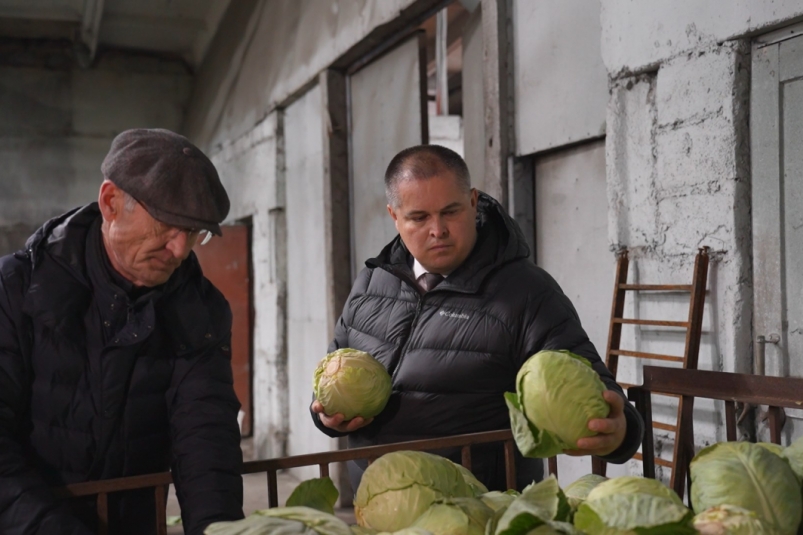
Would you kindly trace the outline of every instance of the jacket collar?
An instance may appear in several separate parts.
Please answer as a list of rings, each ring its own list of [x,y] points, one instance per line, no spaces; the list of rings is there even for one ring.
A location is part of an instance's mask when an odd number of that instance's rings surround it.
[[[477,293],[487,276],[500,267],[515,260],[528,257],[530,252],[520,228],[497,201],[481,191],[478,198],[477,219],[477,241],[467,260],[434,290],[446,289],[468,293]],[[381,268],[415,286],[414,276],[411,266],[411,255],[398,234],[382,251],[378,256],[366,261],[366,266],[370,268]]]
[[[79,343],[83,335],[82,322],[83,314],[92,299],[114,299],[114,295],[121,292],[104,270],[97,252],[93,253],[90,232],[101,213],[96,202],[86,206],[72,210],[47,222],[30,237],[26,245],[32,264],[31,281],[22,307],[25,313],[48,328]],[[227,322],[225,318],[218,318],[218,312],[210,313],[206,293],[217,293],[206,284],[190,284],[194,280],[202,280],[202,273],[196,257],[193,252],[159,290],[145,294],[135,304],[144,308],[156,298],[161,301],[157,315],[163,318],[177,353],[187,352],[224,336]]]

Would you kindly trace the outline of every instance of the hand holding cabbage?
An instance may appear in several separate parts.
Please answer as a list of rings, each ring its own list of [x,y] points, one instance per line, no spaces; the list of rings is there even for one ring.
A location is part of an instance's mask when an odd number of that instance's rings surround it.
[[[505,397],[509,408],[513,433],[520,450],[525,457],[543,458],[562,453],[577,455],[607,455],[617,449],[624,440],[626,429],[623,398],[616,392],[608,391],[597,373],[585,359],[568,351],[556,351],[546,350],[537,353],[528,359],[517,374],[516,383],[516,393],[506,393]]]
[[[316,368],[313,380],[313,387],[316,398],[312,405],[311,410],[316,413],[324,425],[340,432],[350,432],[371,423],[374,417],[383,410],[390,396],[391,390],[391,379],[383,365],[366,352],[348,348],[341,348],[325,356]]]

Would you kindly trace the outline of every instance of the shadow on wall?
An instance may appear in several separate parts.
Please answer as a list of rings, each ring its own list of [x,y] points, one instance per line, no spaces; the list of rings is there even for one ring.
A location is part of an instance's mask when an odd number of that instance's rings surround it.
[[[0,227],[0,256],[5,256],[23,248],[28,237],[34,233],[39,225],[33,225],[18,223],[17,224]]]

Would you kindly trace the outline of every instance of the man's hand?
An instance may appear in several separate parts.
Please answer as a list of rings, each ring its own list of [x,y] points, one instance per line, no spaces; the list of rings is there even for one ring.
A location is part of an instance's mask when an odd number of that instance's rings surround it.
[[[623,443],[626,432],[626,421],[624,413],[624,400],[620,394],[607,389],[602,395],[611,408],[609,415],[604,419],[593,419],[588,422],[588,429],[599,434],[591,437],[584,438],[577,440],[577,450],[564,450],[565,455],[580,456],[588,455],[605,456],[615,451]]]
[[[374,418],[365,419],[359,416],[357,416],[348,421],[344,421],[344,415],[340,413],[335,414],[330,416],[325,414],[323,405],[317,400],[312,403],[311,410],[317,414],[324,426],[342,433],[347,433],[352,432],[371,423]]]

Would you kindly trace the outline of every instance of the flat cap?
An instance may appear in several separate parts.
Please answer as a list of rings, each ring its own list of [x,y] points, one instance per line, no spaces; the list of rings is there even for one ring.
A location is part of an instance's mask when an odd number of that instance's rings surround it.
[[[220,224],[226,217],[230,208],[230,201],[213,164],[204,153],[184,137],[166,129],[132,129],[120,133],[113,141],[109,152],[102,163],[101,170],[105,177],[142,204],[152,217],[168,225],[183,228],[204,229],[221,236]]]

